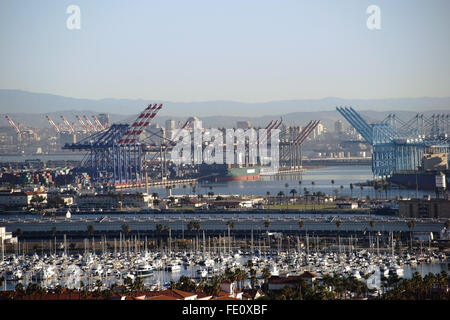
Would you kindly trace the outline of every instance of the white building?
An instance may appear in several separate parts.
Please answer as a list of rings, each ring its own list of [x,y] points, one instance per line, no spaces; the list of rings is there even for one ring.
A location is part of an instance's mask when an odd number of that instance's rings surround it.
[[[43,192],[32,192],[26,191],[28,192],[8,192],[0,193],[0,206],[11,207],[20,207],[29,206],[33,197],[38,196],[42,197],[45,200],[41,203],[43,204],[47,203],[47,193]]]
[[[76,204],[80,207],[95,208],[124,208],[128,207],[135,208],[150,207],[152,204],[152,196],[144,193],[137,193],[133,194],[93,194],[79,195],[76,200]]]
[[[0,245],[2,245],[5,243],[9,243],[13,244],[17,243],[17,237],[13,237],[12,234],[12,232],[6,232],[6,228],[4,227],[0,227]]]

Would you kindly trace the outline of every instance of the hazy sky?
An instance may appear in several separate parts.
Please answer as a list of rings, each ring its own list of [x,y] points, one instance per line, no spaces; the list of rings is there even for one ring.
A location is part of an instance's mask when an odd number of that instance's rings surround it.
[[[190,0],[170,1],[60,0],[48,1],[2,0],[0,4],[0,89],[17,89],[82,98],[137,98],[182,101],[229,100],[252,102],[292,99],[305,99],[329,97],[356,98],[437,97],[450,96],[450,0],[317,0],[313,1],[289,0]],[[367,7],[374,4],[381,8],[381,30],[370,30],[366,27]],[[81,30],[67,30],[67,8],[72,3],[81,8]]]

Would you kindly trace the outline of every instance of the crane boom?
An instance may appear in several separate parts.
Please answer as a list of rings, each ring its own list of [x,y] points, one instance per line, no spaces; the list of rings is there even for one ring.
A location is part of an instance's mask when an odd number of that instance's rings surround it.
[[[46,118],[50,124],[55,130],[58,133],[60,133],[60,129],[59,128],[49,116],[47,114]]]
[[[85,115],[83,117],[86,122],[93,132],[97,132],[98,131],[97,129],[92,123],[89,118]]]
[[[86,132],[91,132],[91,130],[84,122],[79,115],[76,115],[76,118],[82,126]]]
[[[94,123],[96,124],[100,131],[105,129],[98,119],[95,115],[92,115],[93,120],[94,118]]]
[[[61,115],[61,118],[68,128],[71,133],[74,134],[75,132],[75,130],[74,129],[63,115]]]
[[[5,117],[13,129],[19,134],[20,134],[20,129],[18,127],[8,115],[5,116]]]

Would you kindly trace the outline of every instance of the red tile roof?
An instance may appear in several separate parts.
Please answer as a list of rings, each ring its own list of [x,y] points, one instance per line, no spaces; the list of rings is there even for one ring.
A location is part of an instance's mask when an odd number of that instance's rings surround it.
[[[239,300],[241,299],[233,298],[235,297],[225,296],[220,296],[218,297],[210,299],[213,300]]]
[[[158,295],[156,296],[146,297],[143,299],[139,299],[142,300],[180,300],[172,296],[162,295]]]
[[[187,292],[176,289],[172,289],[172,290],[174,293],[179,295],[183,297],[184,298],[192,297],[198,295],[195,293]]]

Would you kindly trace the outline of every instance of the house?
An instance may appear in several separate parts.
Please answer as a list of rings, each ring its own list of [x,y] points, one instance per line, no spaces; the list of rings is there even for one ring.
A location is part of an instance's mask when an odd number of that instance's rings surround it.
[[[148,207],[152,205],[152,196],[144,193],[135,193],[125,194],[127,193],[120,194],[111,193],[107,194],[87,194],[79,195],[76,200],[76,204],[80,207],[95,208],[122,208],[128,207],[137,208]]]
[[[206,205],[206,202],[198,199],[192,198],[181,198],[179,202],[182,206],[187,207],[194,208],[198,208],[202,207]]]
[[[234,282],[226,281],[224,283],[223,281],[220,285],[221,290],[229,294],[229,295],[233,295],[236,290],[236,286]]]
[[[263,291],[262,291],[259,289],[244,289],[242,299],[245,300],[255,300],[264,295]]]
[[[282,277],[278,276],[269,278],[268,283],[268,289],[271,290],[280,290],[287,286],[292,287],[290,288],[296,289],[301,279],[304,279],[309,286],[312,287],[314,282],[318,277],[317,275],[311,272],[307,271],[300,275],[288,275],[284,277]]]
[[[356,202],[339,202],[341,203],[336,203],[337,210],[338,209],[357,209],[358,207],[358,203]]]
[[[217,297],[210,300],[240,300],[240,299],[229,296],[221,296]]]
[[[137,295],[132,298],[135,300],[197,300],[197,294],[176,289],[166,289],[168,290],[158,291],[144,292],[144,293],[138,296]]]
[[[237,291],[236,284],[235,282],[225,281],[220,284],[220,287],[222,291],[220,295],[226,295],[230,297],[236,298],[240,300],[241,300],[243,296],[243,292],[239,291]]]
[[[217,209],[231,209],[248,208],[252,208],[253,206],[253,202],[252,200],[234,199],[230,199],[226,200],[216,200],[211,202],[210,206]]]

